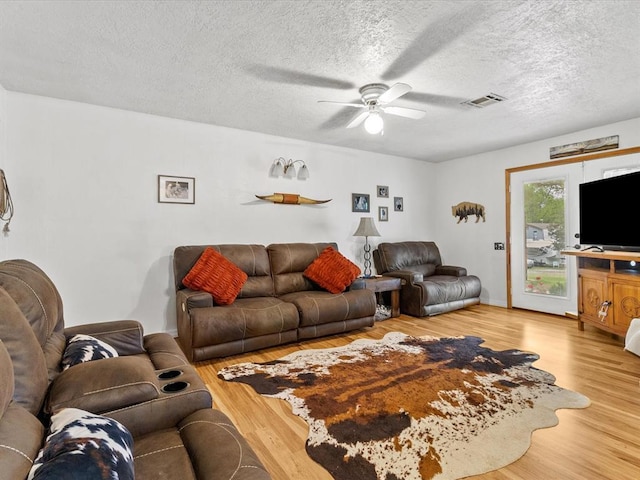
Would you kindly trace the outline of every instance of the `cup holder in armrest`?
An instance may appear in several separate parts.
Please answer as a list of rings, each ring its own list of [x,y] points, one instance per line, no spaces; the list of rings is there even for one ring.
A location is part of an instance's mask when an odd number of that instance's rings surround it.
[[[182,381],[178,381],[176,382],[172,382],[165,385],[161,387],[161,390],[165,393],[175,393],[181,391],[185,389],[189,386],[189,383]]]
[[[167,380],[172,379],[179,376],[183,373],[181,370],[168,370],[158,374],[158,379],[163,380]]]

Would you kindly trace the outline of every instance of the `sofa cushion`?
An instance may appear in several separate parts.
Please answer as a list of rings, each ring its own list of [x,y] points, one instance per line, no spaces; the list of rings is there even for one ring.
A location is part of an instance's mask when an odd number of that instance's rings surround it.
[[[237,299],[232,305],[193,309],[191,313],[193,325],[192,347],[201,347],[272,334],[276,334],[297,329],[299,322],[298,310],[292,303],[286,302],[274,297]]]
[[[205,291],[211,294],[218,305],[227,305],[233,303],[248,278],[247,274],[213,248],[207,247],[187,275],[183,278],[182,282],[185,286],[194,290],[200,290]]]
[[[358,276],[361,272],[357,266],[329,245],[321,253],[304,271],[305,276],[316,283],[321,287],[335,294],[343,292]]]
[[[205,245],[181,246],[174,248],[173,271],[176,291],[180,291],[186,288],[182,281],[200,257],[206,248],[213,248],[247,274],[248,278],[239,293],[238,298],[274,296],[274,290],[268,253],[265,245],[253,244],[220,244],[216,245]]]
[[[78,325],[64,328],[64,334],[67,339],[79,334],[89,335],[108,344],[115,349],[119,356],[132,355],[147,353],[144,347],[144,333],[142,324],[138,321],[134,320],[112,320],[109,321]],[[202,295],[211,296],[203,292]]]
[[[115,420],[77,409],[68,408],[61,410],[51,418],[51,431],[38,455],[28,476],[28,480],[36,480],[50,478],[80,479],[95,478],[117,478],[121,480],[135,480],[132,454],[133,440],[127,429]]]
[[[412,241],[405,242],[383,242],[379,244],[373,255],[377,272],[380,274],[401,270],[410,270],[415,271],[414,266],[423,266],[420,272],[427,276],[434,272],[425,270],[427,264],[436,267],[442,264],[440,253],[438,247],[434,242]]]
[[[481,292],[481,284],[479,279],[475,276],[469,275],[461,277],[442,275],[434,275],[419,284],[423,291],[422,296],[423,300],[422,305],[427,306],[446,303],[464,299],[479,297]]]
[[[46,344],[52,340],[57,343],[58,338],[55,334],[61,334],[64,327],[62,301],[56,287],[48,276],[36,265],[26,260],[6,260],[0,263],[0,285],[6,290],[16,303],[29,323],[42,349],[46,351]],[[59,356],[55,362],[59,364]]]
[[[100,359],[118,357],[117,351],[110,345],[89,335],[77,334],[70,338],[64,353],[62,360],[62,369],[65,370],[77,364]]]
[[[376,295],[371,289],[348,290],[340,294],[334,294],[321,290],[298,292],[283,295],[280,299],[294,304],[298,310],[300,318],[299,328],[335,322],[340,322],[360,318],[373,318],[376,311]]]
[[[271,244],[267,247],[273,278],[274,289],[276,296],[280,296],[289,293],[301,291],[313,290],[318,288],[316,284],[304,276],[304,272],[311,263],[318,258],[324,249],[330,246],[337,250],[337,244],[324,242],[322,243],[291,243]]]

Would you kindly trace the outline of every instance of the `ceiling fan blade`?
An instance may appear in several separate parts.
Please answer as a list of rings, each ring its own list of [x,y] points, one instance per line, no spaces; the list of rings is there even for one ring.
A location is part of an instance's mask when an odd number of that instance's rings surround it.
[[[426,113],[425,111],[421,110],[403,107],[385,106],[387,107],[381,107],[381,110],[388,114],[400,116],[413,119],[420,119],[424,117]]]
[[[369,110],[364,110],[366,111],[362,112],[353,118],[350,123],[345,127],[347,128],[353,128],[359,126],[369,115]]]
[[[327,101],[323,101],[321,100],[317,102],[320,103],[329,103],[344,106],[361,108],[365,108],[367,106],[361,103],[347,103],[343,102]]]
[[[389,103],[394,100],[411,91],[412,87],[406,84],[402,83],[396,83],[378,97],[378,104],[384,104]]]

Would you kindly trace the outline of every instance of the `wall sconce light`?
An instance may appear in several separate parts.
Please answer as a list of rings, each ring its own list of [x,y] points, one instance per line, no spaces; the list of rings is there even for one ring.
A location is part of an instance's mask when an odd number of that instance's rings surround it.
[[[309,172],[308,168],[303,160],[295,160],[289,159],[287,160],[280,156],[276,161],[275,159],[269,174],[273,177],[278,177],[282,176],[286,178],[294,178],[296,177],[301,180],[309,179]],[[302,165],[296,173],[295,164],[300,162]]]
[[[375,225],[372,217],[361,217],[359,226],[353,236],[365,237],[364,254],[364,278],[371,278],[371,247],[368,241],[368,236],[381,236]]]

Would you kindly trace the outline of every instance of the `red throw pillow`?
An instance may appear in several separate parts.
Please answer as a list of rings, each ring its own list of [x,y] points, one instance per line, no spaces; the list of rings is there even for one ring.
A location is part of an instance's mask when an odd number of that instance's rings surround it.
[[[216,250],[208,246],[203,252],[198,260],[182,281],[183,285],[191,289],[205,291],[211,294],[215,302],[220,305],[227,305],[233,303],[247,279],[247,274]]]
[[[323,250],[319,256],[309,265],[303,273],[303,275],[331,293],[341,293],[359,276],[361,272],[360,268],[345,257],[336,250],[330,246]]]

